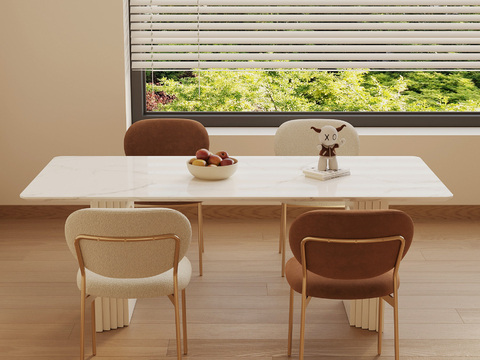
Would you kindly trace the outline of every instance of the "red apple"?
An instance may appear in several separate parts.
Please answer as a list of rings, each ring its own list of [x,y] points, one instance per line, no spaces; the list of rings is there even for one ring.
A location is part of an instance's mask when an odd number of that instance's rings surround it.
[[[211,154],[209,150],[205,149],[199,149],[196,153],[196,157],[197,159],[201,159],[206,161],[209,157]]]
[[[222,166],[226,166],[234,164],[234,160],[230,158],[226,158],[222,160],[220,164]]]
[[[221,163],[222,159],[220,156],[211,154],[207,161],[208,164],[219,165]]]
[[[215,154],[219,156],[223,159],[229,158],[229,156],[227,152],[223,150],[218,152]]]

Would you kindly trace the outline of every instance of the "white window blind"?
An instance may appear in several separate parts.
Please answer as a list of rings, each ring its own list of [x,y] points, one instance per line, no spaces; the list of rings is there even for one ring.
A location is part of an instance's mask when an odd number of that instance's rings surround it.
[[[480,0],[130,0],[132,69],[214,69],[218,68],[239,69],[317,69],[325,70],[353,68],[384,69],[435,69],[439,70],[458,69],[480,69]]]

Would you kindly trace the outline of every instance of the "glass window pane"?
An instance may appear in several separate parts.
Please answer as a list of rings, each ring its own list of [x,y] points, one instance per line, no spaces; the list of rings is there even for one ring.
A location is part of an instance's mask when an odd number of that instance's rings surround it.
[[[193,71],[145,71],[145,105],[147,113],[170,112],[231,112],[254,113],[277,112],[287,113],[293,112],[480,112],[480,72],[470,71],[451,71],[445,72],[423,71],[411,71],[407,72],[355,70],[345,71],[317,71],[301,70],[251,71],[214,70],[210,71],[193,70]]]

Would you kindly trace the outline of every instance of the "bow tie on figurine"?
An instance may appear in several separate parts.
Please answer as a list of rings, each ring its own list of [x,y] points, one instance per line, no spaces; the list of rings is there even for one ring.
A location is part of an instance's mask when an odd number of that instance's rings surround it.
[[[338,141],[338,133],[347,125],[342,125],[337,128],[329,125],[325,125],[320,130],[312,126],[311,128],[319,134],[320,144],[316,147],[320,151],[319,155],[318,168],[319,171],[334,170],[338,170],[338,163],[336,157],[336,149],[344,145],[346,141],[344,138]]]

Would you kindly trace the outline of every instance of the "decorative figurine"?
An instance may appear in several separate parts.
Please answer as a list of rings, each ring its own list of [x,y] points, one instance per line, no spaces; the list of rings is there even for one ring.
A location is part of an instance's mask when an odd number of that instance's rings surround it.
[[[316,147],[320,151],[319,155],[318,168],[319,171],[326,171],[327,169],[334,170],[338,170],[338,163],[336,157],[336,149],[344,145],[346,141],[344,138],[337,142],[338,134],[346,125],[342,125],[337,128],[329,125],[325,125],[320,130],[312,126],[311,128],[319,134],[320,144]]]

